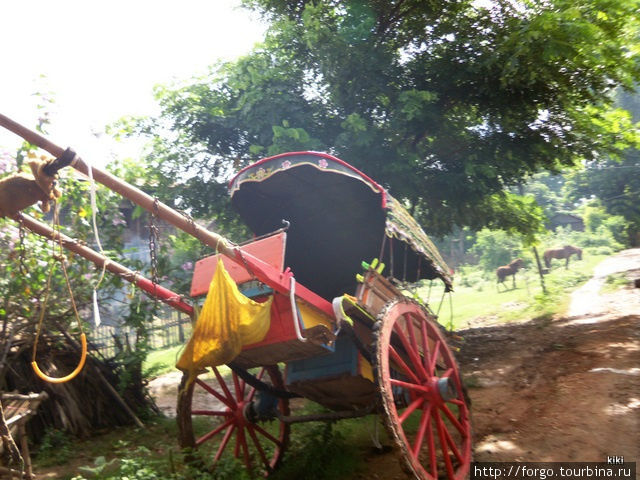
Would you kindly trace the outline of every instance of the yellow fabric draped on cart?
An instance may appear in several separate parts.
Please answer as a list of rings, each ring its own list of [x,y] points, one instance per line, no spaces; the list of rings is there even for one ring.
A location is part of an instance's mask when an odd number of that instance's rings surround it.
[[[205,366],[216,366],[231,362],[240,353],[243,346],[261,341],[269,329],[272,298],[264,303],[258,303],[242,295],[233,280],[225,269],[220,258],[207,295],[191,337],[176,365],[176,368],[189,373],[189,383],[194,380],[198,372],[203,370]]]

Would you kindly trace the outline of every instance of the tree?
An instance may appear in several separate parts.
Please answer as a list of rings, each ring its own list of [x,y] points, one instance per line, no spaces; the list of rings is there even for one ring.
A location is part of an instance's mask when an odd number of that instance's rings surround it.
[[[222,180],[232,171],[260,157],[288,150],[319,149],[333,153],[385,184],[394,195],[412,204],[414,213],[433,234],[447,233],[452,226],[501,227],[534,235],[543,219],[535,204],[502,192],[544,168],[553,172],[607,155],[617,155],[636,140],[637,132],[629,117],[612,106],[612,93],[616,87],[630,88],[640,75],[637,53],[638,0],[559,0],[514,2],[499,0],[484,8],[474,1],[372,0],[337,1],[331,0],[245,0],[246,5],[261,12],[271,22],[264,44],[239,61],[212,66],[209,74],[181,88],[161,88],[156,92],[162,108],[161,118],[141,123],[138,128],[157,134],[153,155],[169,196],[201,214],[210,215],[224,207]],[[175,132],[170,143],[157,140],[169,127]]]
[[[600,162],[589,163],[584,171],[576,172],[570,175],[567,181],[567,189],[569,197],[575,200],[596,196],[604,207],[609,215],[621,216],[628,222],[627,237],[624,243],[631,245],[640,245],[640,207],[637,200],[640,195],[640,150],[630,150],[621,162],[610,159]]]

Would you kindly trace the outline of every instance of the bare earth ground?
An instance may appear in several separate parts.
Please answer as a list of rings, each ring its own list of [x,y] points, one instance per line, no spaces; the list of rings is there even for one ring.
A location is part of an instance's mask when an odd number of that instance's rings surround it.
[[[474,434],[474,461],[604,461],[607,455],[623,455],[626,461],[640,461],[640,289],[633,288],[631,280],[640,277],[640,249],[632,249],[608,258],[599,265],[593,278],[573,294],[571,306],[566,317],[549,320],[534,320],[516,324],[490,325],[484,319],[482,326],[461,331],[464,343],[458,358],[470,388]],[[367,471],[359,477],[388,480],[405,478],[393,453],[378,455],[366,453]],[[151,386],[160,407],[169,415],[174,415],[179,374],[171,374],[155,380]],[[608,274],[623,271],[630,281],[625,288],[609,294],[598,293]]]
[[[550,321],[532,321],[520,324],[472,328],[462,333],[466,342],[460,356],[463,372],[477,388],[470,389],[475,437],[475,461],[604,461],[607,455],[623,455],[626,461],[639,461],[640,452],[640,289],[634,289],[630,280],[628,287],[610,294],[598,294],[608,274],[624,271],[629,279],[640,278],[640,248],[622,252],[603,261],[597,268],[593,278],[573,294],[568,316]]]

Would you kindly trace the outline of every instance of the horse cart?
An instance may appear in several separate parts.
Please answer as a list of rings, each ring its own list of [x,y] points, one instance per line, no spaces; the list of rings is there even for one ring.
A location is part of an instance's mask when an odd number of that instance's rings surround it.
[[[462,479],[468,475],[471,459],[470,415],[458,367],[445,333],[429,306],[404,294],[403,286],[425,278],[442,281],[446,290],[451,290],[453,279],[436,249],[412,217],[381,185],[338,158],[317,152],[293,152],[266,158],[240,171],[229,184],[232,205],[255,236],[250,243],[235,245],[106,172],[90,167],[69,149],[65,150],[3,117],[2,124],[87,175],[212,247],[217,253],[195,263],[190,301],[20,213],[13,216],[31,230],[62,242],[64,246],[130,281],[167,304],[193,316],[198,297],[208,294],[180,367],[185,371],[178,398],[177,417],[181,447],[200,450],[199,456],[214,467],[225,456],[234,456],[253,471],[268,475],[277,469],[286,454],[291,424],[308,421],[329,421],[379,414],[407,473],[417,479]],[[209,341],[203,318],[216,279],[221,278],[221,267],[234,288],[253,308],[267,310],[260,327],[244,326],[251,333],[260,328],[262,333],[225,358],[226,366],[189,362]],[[326,407],[319,413],[292,415],[297,396]],[[223,312],[245,308],[221,301],[212,306]]]

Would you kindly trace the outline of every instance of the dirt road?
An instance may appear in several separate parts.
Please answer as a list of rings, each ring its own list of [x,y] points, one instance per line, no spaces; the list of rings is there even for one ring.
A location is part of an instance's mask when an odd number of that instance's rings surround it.
[[[640,289],[634,289],[631,280],[640,277],[640,248],[622,252],[605,260],[597,269],[593,278],[573,294],[569,316],[548,321],[532,321],[517,325],[504,325],[470,329],[464,332],[465,344],[460,356],[461,365],[470,384],[475,442],[475,461],[603,461],[607,455],[622,455],[629,461],[640,461]],[[630,281],[628,286],[614,293],[606,294],[599,293],[607,275],[622,271]]]

